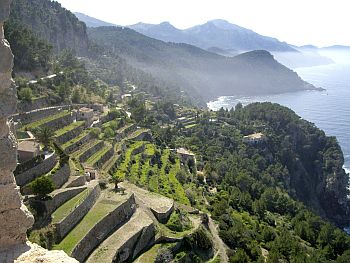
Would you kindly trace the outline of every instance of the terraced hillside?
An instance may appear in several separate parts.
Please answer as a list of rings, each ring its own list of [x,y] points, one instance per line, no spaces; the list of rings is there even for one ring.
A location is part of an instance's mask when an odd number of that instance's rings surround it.
[[[177,201],[183,205],[191,205],[184,188],[189,186],[180,182],[190,175],[187,164],[182,163],[175,151],[155,145],[150,129],[137,127],[129,118],[123,120],[119,117],[111,118],[103,112],[103,122],[96,122],[97,126],[87,127],[85,121],[76,120],[73,113],[66,110],[28,123],[19,129],[23,131],[30,131],[35,135],[44,127],[56,127],[48,143],[49,154],[40,155],[30,162],[20,165],[16,174],[22,193],[27,195],[27,203],[36,213],[36,223],[30,234],[30,239],[50,249],[59,249],[82,262],[130,262],[160,243],[169,243],[176,248],[182,246],[183,238],[197,230],[201,221],[199,216],[189,214],[177,206]],[[34,195],[32,185],[43,178],[53,182],[54,189],[47,198],[41,199]],[[118,177],[121,182],[117,190],[109,181]]]
[[[190,204],[183,187],[177,178],[177,174],[181,173],[182,170],[179,158],[169,149],[163,149],[157,148],[154,144],[144,141],[136,141],[138,142],[131,143],[122,158],[117,171],[115,172],[115,176],[119,178],[125,178],[129,181],[135,184],[148,189],[153,192],[162,194],[184,204]]]

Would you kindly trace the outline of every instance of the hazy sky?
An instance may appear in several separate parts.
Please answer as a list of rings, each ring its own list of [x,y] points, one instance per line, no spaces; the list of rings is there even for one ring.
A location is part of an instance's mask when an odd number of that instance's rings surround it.
[[[230,22],[253,30],[261,34],[278,38],[279,40],[298,45],[311,44],[322,46],[337,44],[350,45],[350,0],[203,0],[131,0],[57,0],[66,8],[75,12],[81,12],[105,21],[121,25],[130,25],[138,22],[157,23],[167,21],[179,28],[185,28],[204,23],[209,20],[216,19],[224,19]]]

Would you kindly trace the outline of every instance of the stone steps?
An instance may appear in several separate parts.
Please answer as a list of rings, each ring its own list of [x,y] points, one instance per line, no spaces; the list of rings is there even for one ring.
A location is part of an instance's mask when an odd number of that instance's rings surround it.
[[[98,262],[102,263],[121,262],[131,261],[154,241],[155,233],[155,227],[152,219],[144,212],[140,209],[137,210],[130,220],[127,222],[111,235],[103,242],[100,245],[89,257],[86,261],[88,263],[93,263]]]

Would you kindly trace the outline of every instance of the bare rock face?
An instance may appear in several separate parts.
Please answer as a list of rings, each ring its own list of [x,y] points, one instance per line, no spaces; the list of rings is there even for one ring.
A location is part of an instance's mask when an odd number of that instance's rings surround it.
[[[10,2],[9,0],[1,0],[0,5],[0,22],[1,26],[0,35],[0,120],[0,153],[0,206],[0,250],[5,250],[17,245],[22,244],[26,242],[26,230],[31,227],[34,221],[33,217],[23,204],[18,189],[14,180],[13,173],[16,167],[17,159],[16,140],[9,128],[7,117],[16,111],[16,93],[11,76],[13,64],[13,56],[9,44],[4,38],[3,29],[2,27],[4,20],[8,18]]]
[[[35,244],[27,242],[27,230],[34,224],[34,218],[23,203],[20,193],[13,174],[17,164],[17,146],[16,139],[9,126],[8,117],[15,112],[17,103],[16,90],[11,76],[13,65],[13,56],[9,44],[4,38],[3,23],[8,18],[9,14],[11,0],[0,0],[0,262],[4,263],[9,262],[27,262],[54,263],[59,262],[76,263],[77,261],[69,257],[62,251],[48,251]]]

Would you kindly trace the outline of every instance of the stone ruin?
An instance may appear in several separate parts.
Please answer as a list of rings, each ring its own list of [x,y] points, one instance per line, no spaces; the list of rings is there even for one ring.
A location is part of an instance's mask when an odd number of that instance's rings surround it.
[[[35,244],[30,243],[27,239],[27,230],[34,224],[34,218],[23,203],[20,193],[13,174],[17,164],[17,144],[13,129],[11,129],[11,121],[7,118],[15,113],[17,104],[16,88],[12,79],[13,57],[9,44],[4,37],[4,31],[3,26],[4,22],[9,16],[11,0],[0,0],[0,262],[4,263],[9,262],[47,262],[63,262],[72,263],[77,261],[69,257],[63,251],[48,251]]]

